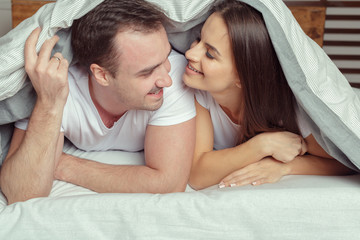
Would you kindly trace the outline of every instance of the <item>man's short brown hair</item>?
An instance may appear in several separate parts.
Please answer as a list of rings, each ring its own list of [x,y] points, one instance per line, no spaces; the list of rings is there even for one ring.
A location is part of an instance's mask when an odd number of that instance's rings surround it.
[[[74,21],[72,28],[72,37],[71,42],[74,58],[81,65],[85,67],[89,70],[90,64],[95,63],[103,67],[114,76],[119,65],[120,50],[115,48],[114,43],[115,36],[120,32],[130,30],[145,32],[153,32],[159,30],[168,20],[164,13],[156,6],[144,0],[105,0],[85,15],[79,19]]]

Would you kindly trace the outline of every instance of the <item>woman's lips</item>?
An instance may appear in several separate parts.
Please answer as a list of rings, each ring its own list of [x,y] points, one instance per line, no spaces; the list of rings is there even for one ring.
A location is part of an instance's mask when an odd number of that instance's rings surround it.
[[[198,74],[203,74],[203,73],[195,68],[189,63],[187,66],[187,70],[191,70],[190,71],[195,73]]]

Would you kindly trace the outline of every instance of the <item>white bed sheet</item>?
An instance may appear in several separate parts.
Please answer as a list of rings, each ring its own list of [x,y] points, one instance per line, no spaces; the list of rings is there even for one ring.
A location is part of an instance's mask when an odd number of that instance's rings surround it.
[[[259,186],[250,186],[219,189],[215,186],[201,191],[195,191],[190,188],[184,193],[160,194],[99,194],[81,187],[55,180],[50,196],[46,198],[39,198],[6,206],[5,197],[0,193],[0,239],[165,239],[320,239],[356,239],[360,233],[360,175],[341,177],[301,176],[286,176],[279,183]],[[66,151],[78,156],[108,163],[143,164],[143,153],[114,152],[90,153],[82,152],[67,144]]]

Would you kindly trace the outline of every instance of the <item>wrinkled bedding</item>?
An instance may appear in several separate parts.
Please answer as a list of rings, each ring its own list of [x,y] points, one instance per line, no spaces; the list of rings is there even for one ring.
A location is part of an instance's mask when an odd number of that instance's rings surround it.
[[[289,10],[281,0],[272,1],[260,0],[243,0],[259,10],[263,15],[274,46],[290,86],[304,112],[306,112],[312,125],[312,131],[316,139],[328,153],[349,167],[358,170],[360,165],[359,159],[360,149],[360,101],[359,94],[352,89],[344,76],[318,45],[305,35]],[[29,115],[31,112],[35,97],[26,79],[23,51],[25,39],[35,27],[40,25],[43,30],[40,36],[38,47],[48,38],[57,33],[61,38],[54,51],[60,51],[69,61],[73,60],[69,41],[70,33],[69,29],[73,20],[80,17],[102,1],[100,0],[88,1],[84,0],[74,1],[60,0],[55,3],[47,4],[32,17],[23,22],[16,28],[0,39],[0,108],[0,124],[10,123]],[[208,10],[214,0],[179,1],[149,0],[165,9],[173,24],[167,27],[170,41],[174,48],[184,53],[195,37],[197,32],[208,15]],[[0,138],[2,149],[1,160],[5,157],[8,146],[8,134],[0,129]]]

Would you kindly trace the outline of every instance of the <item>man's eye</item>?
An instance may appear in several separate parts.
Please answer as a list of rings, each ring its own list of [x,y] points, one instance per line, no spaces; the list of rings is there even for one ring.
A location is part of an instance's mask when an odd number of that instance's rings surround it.
[[[153,72],[148,72],[141,75],[141,76],[145,78],[149,77],[152,73]]]
[[[214,58],[207,50],[206,55],[207,57],[211,59],[215,59]]]

